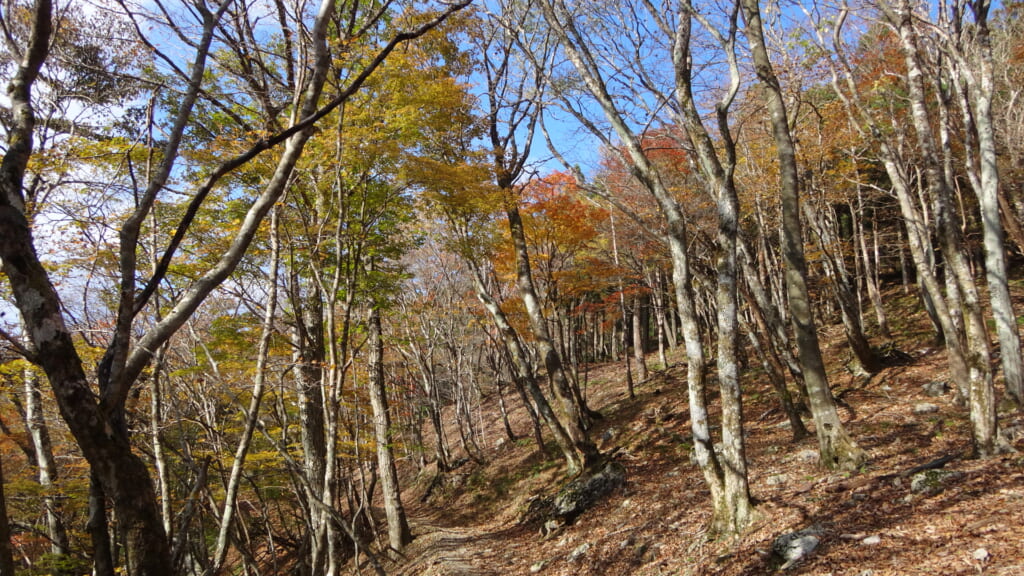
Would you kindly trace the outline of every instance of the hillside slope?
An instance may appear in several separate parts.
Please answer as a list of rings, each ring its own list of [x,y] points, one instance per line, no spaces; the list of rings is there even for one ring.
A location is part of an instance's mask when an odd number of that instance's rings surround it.
[[[942,380],[946,371],[943,350],[931,344],[923,317],[909,312],[914,299],[893,295],[893,306],[900,306],[897,348],[909,354],[910,361],[885,369],[868,380],[854,379],[841,368],[845,352],[840,328],[824,330],[835,395],[841,400],[842,414],[856,440],[870,453],[871,461],[858,475],[834,474],[818,466],[814,437],[794,442],[768,384],[752,369],[744,380],[747,445],[752,493],[759,502],[760,521],[739,540],[707,540],[709,501],[699,470],[691,463],[684,365],[677,363],[638,386],[636,399],[627,399],[622,365],[591,367],[587,387],[590,405],[605,414],[592,431],[605,451],[612,451],[629,473],[626,487],[557,532],[542,538],[537,527],[519,522],[531,496],[553,493],[564,479],[556,453],[538,454],[530,440],[525,411],[519,406],[511,414],[519,441],[505,442],[496,400],[484,406],[486,464],[468,462],[447,476],[444,485],[425,501],[421,498],[433,472],[425,470],[405,497],[416,537],[404,561],[389,567],[388,574],[435,575],[543,574],[547,575],[766,574],[776,572],[783,560],[770,552],[776,537],[804,529],[817,538],[819,546],[785,572],[791,574],[873,575],[1024,574],[1024,455],[1014,454],[987,460],[971,460],[967,412],[954,404],[952,393],[929,397],[924,385]],[[1001,425],[1018,450],[1024,449],[1024,417],[1019,413],[1001,414]],[[955,472],[946,479],[932,478],[922,493],[912,490],[913,471],[920,466]]]

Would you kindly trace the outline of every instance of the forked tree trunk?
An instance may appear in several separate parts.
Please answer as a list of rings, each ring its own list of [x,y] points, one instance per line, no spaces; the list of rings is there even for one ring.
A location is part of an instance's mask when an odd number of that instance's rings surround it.
[[[600,456],[598,449],[586,432],[589,422],[584,411],[584,407],[580,406],[565,372],[561,358],[554,346],[535,290],[524,229],[515,192],[509,188],[505,188],[506,203],[505,210],[515,253],[517,287],[527,313],[535,340],[538,353],[546,369],[548,377],[560,408],[561,419],[576,451],[585,468],[597,462]]]
[[[513,374],[517,384],[522,386],[529,394],[533,401],[534,406],[547,425],[564,456],[569,474],[574,475],[582,470],[585,464],[584,460],[578,452],[566,427],[553,410],[551,406],[537,382],[525,351],[522,347],[517,334],[501,308],[486,290],[480,269],[475,262],[468,260],[472,272],[475,292],[478,299],[488,312],[499,333],[511,360]],[[544,451],[543,441],[539,436],[539,429],[535,427],[539,450]]]
[[[368,323],[369,332],[368,339],[369,352],[368,369],[369,373],[368,390],[372,408],[378,467],[381,481],[381,489],[387,522],[389,546],[393,556],[400,556],[406,546],[413,538],[401,499],[397,470],[392,450],[391,423],[385,387],[383,357],[384,348],[381,327],[380,314],[376,307],[372,307],[369,314]]]

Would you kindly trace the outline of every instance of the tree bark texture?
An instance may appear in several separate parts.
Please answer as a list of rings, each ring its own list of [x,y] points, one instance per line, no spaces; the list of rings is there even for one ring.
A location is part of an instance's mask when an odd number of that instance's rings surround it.
[[[375,307],[370,310],[368,321],[369,334],[368,339],[369,352],[368,369],[369,373],[368,390],[372,407],[377,459],[381,482],[381,488],[387,522],[389,546],[395,555],[400,555],[413,538],[401,499],[397,470],[392,449],[391,424],[385,386],[383,355],[384,350],[379,311]]]
[[[990,346],[975,282],[967,258],[955,214],[952,190],[941,163],[932,131],[923,81],[925,74],[921,63],[920,40],[914,24],[911,4],[905,0],[901,0],[896,8],[882,3],[888,20],[898,33],[907,69],[906,79],[919,156],[923,164],[928,188],[935,206],[938,231],[943,247],[943,258],[963,299],[970,383],[969,388],[969,403],[975,451],[981,456],[991,455],[996,451],[997,428],[994,393],[990,363]]]
[[[786,283],[792,323],[796,337],[802,371],[818,438],[821,463],[831,469],[854,470],[866,461],[867,455],[848,434],[840,419],[830,390],[822,357],[806,281],[807,274],[800,217],[798,167],[782,91],[765,46],[758,0],[741,0],[748,39],[757,76],[768,92],[767,102],[779,164],[781,177],[783,254],[786,266]]]
[[[1000,214],[1000,178],[992,106],[994,87],[994,67],[988,17],[990,1],[977,2],[973,12],[975,16],[974,48],[976,53],[977,70],[969,74],[965,66],[964,73],[970,98],[969,109],[963,111],[965,116],[971,115],[976,132],[980,178],[970,180],[979,202],[982,222],[986,276],[997,333],[1006,388],[1009,395],[1019,407],[1024,407],[1024,369],[1022,365],[1021,344],[1016,315],[1010,298],[1005,248],[1005,233]],[[1006,215],[1006,220],[1017,224],[1011,212]],[[973,172],[973,165],[967,168]]]

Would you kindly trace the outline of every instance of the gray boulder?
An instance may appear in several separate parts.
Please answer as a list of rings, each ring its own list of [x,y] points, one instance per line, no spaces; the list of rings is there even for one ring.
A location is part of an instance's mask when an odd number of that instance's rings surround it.
[[[950,483],[963,477],[965,473],[957,471],[950,471],[938,469],[924,471],[913,475],[911,479],[911,492],[915,494],[932,495],[942,492]]]
[[[930,397],[938,397],[946,395],[949,391],[949,384],[944,381],[933,381],[923,385],[924,393]]]
[[[820,544],[821,528],[816,526],[812,526],[802,530],[781,535],[774,540],[772,546],[772,553],[784,561],[779,570],[788,569],[811,554]]]
[[[562,488],[553,500],[554,516],[565,519],[567,523],[572,523],[580,514],[624,485],[626,476],[625,468],[619,463],[614,461],[609,461],[597,470],[585,472]]]

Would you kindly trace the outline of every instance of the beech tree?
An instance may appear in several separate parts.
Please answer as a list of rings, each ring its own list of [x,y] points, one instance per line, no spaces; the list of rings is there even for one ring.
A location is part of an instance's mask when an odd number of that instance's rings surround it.
[[[542,1],[541,6],[546,21],[581,82],[586,95],[596,103],[619,143],[569,102],[564,105],[610,149],[622,146],[621,160],[656,201],[668,228],[665,236],[672,258],[673,276],[687,354],[688,390],[696,456],[712,495],[713,517],[712,530],[725,533],[741,532],[752,519],[754,512],[747,481],[742,429],[742,409],[736,360],[737,330],[736,244],[738,227],[738,208],[733,176],[735,153],[728,126],[728,110],[739,88],[739,72],[735,55],[736,10],[727,11],[724,32],[696,13],[689,3],[681,3],[666,12],[646,2],[643,14],[658,32],[673,65],[668,86],[658,84],[663,80],[631,56],[643,51],[619,46],[609,33],[618,15],[613,12],[589,18],[576,6],[561,2]],[[701,331],[695,310],[689,258],[689,237],[686,213],[643,148],[642,141],[631,127],[626,108],[649,114],[644,102],[653,97],[652,107],[667,105],[674,115],[673,122],[684,129],[684,139],[696,156],[709,194],[716,201],[718,218],[717,277],[718,376],[722,397],[722,452],[715,451],[711,440],[705,384],[705,361]],[[716,106],[719,129],[727,144],[723,162],[699,113],[692,89],[691,27],[695,17],[725,52],[727,77],[731,81]],[[616,95],[610,89],[612,73],[600,64],[604,61],[616,62],[622,74],[639,74],[644,93]],[[624,41],[643,42],[647,32],[639,32]],[[583,27],[593,22],[593,30]],[[622,53],[628,59],[619,63]]]
[[[856,68],[852,64],[844,29],[852,13],[844,3],[826,25],[817,12],[815,36],[819,46],[828,47],[833,89],[842,102],[852,125],[862,137],[871,139],[895,193],[905,223],[908,244],[923,293],[946,347],[951,379],[955,382],[961,398],[969,404],[975,451],[980,455],[991,454],[997,449],[997,428],[988,337],[984,324],[977,291],[957,220],[951,177],[934,133],[920,47],[921,40],[909,4],[887,5],[881,12],[891,31],[891,37],[904,66],[900,80],[905,83],[910,126],[914,128],[911,136],[916,146],[910,159],[926,177],[918,181],[907,165],[907,153],[899,126],[886,127],[885,121],[892,121],[892,114],[877,114],[866,95]],[[936,233],[942,244],[942,257],[948,268],[944,290],[936,270],[928,219],[921,207],[933,205]],[[915,188],[928,194],[930,202],[914,197]]]
[[[547,85],[546,61],[551,53],[551,38],[541,30],[532,37],[522,37],[523,23],[528,20],[527,6],[508,3],[500,21],[493,23],[493,37],[487,39],[487,44],[505,48],[495,55],[489,50],[484,50],[482,63],[486,80],[483,105],[485,129],[490,145],[492,178],[499,192],[504,209],[516,267],[516,286],[526,311],[535,345],[557,401],[559,416],[577,454],[570,464],[570,474],[599,462],[599,452],[587,433],[587,429],[593,416],[566,373],[566,367],[551,335],[538,294],[520,207],[523,191],[531,176],[528,166],[542,109],[541,104]],[[531,71],[524,58],[517,62],[517,53],[511,50],[516,44],[528,46],[534,53],[534,61],[542,64]]]
[[[948,56],[945,62],[950,69],[949,75],[958,93],[956,97],[963,120],[965,140],[965,172],[978,200],[980,210],[985,258],[986,279],[995,322],[1005,383],[1009,398],[1019,406],[1024,406],[1024,369],[1021,356],[1021,345],[1016,316],[1010,297],[1004,240],[1006,236],[1003,223],[1017,224],[1006,200],[1001,203],[1001,178],[998,163],[994,106],[996,73],[989,19],[991,4],[988,0],[955,2],[938,16],[937,29],[940,45]]]
[[[800,356],[803,377],[815,421],[822,463],[829,468],[855,470],[866,461],[867,455],[850,437],[840,419],[829,387],[806,282],[806,268],[799,201],[798,169],[788,116],[780,83],[771,63],[765,42],[758,0],[742,0],[741,3],[754,65],[758,77],[768,92],[768,105],[778,158],[781,178],[783,255],[786,263],[786,280],[790,312]]]

